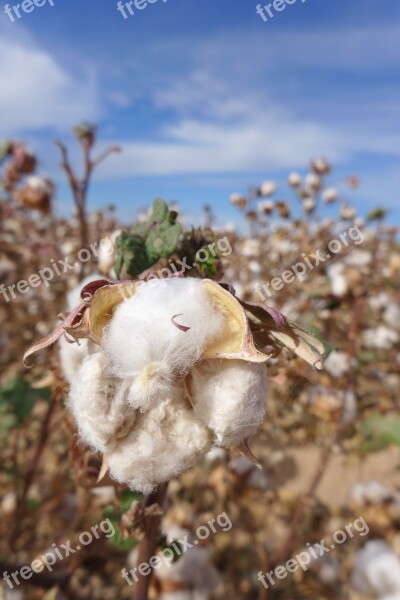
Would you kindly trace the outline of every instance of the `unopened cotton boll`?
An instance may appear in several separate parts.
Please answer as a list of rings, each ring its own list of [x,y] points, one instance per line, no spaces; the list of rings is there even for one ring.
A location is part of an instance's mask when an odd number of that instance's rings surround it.
[[[200,420],[195,417],[192,410],[186,406],[182,390],[176,389],[173,397],[160,402],[153,408],[144,413],[137,412],[137,419],[134,427],[127,437],[121,440],[108,454],[108,460],[110,475],[119,482],[127,484],[131,489],[148,494],[160,483],[167,481],[193,466],[211,447],[210,433]]]
[[[215,444],[222,446],[229,446],[238,445],[244,440],[256,434],[260,429],[265,418],[267,391],[267,371],[264,364],[253,363],[237,360],[206,360],[191,370],[192,379],[191,386],[195,414],[215,433]]]
[[[105,453],[117,443],[120,437],[125,435],[132,427],[136,417],[136,412],[126,403],[129,382],[105,377],[103,357],[101,353],[96,353],[85,359],[72,382],[67,403],[76,421],[80,437],[84,442],[95,450]]]
[[[200,279],[171,279],[154,280],[141,284],[133,296],[118,305],[112,318],[104,333],[102,348],[105,354],[107,374],[121,378],[131,378],[132,381],[128,400],[132,407],[145,411],[156,404],[160,399],[168,397],[177,377],[185,375],[194,364],[199,361],[206,346],[221,330],[224,319],[211,302]],[[182,331],[172,321],[176,315],[176,322],[190,329]]]
[[[358,591],[364,594],[377,596],[382,599],[382,596],[400,593],[400,559],[386,542],[382,540],[373,540],[366,543],[362,549],[358,551],[352,576],[352,584]]]

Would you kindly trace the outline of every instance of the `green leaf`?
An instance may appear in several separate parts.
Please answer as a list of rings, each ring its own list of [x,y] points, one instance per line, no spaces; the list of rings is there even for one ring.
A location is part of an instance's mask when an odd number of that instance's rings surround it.
[[[179,541],[175,540],[168,544],[165,537],[164,536],[161,546],[162,551],[167,548],[171,550],[173,554],[173,558],[172,563],[174,563],[178,561],[182,554],[183,547]],[[179,552],[176,550],[179,549]]]
[[[122,512],[128,511],[131,506],[132,502],[142,500],[142,496],[141,494],[137,492],[133,492],[129,490],[124,490],[121,492],[120,499],[120,507]]]
[[[48,388],[38,390],[31,387],[30,384],[20,377],[16,377],[8,382],[0,391],[0,410],[7,413],[15,418],[17,426],[21,424],[31,412],[35,403],[39,398],[43,399],[50,400],[51,394]]]
[[[365,452],[374,452],[388,447],[392,445],[400,446],[400,415],[386,415],[374,414],[367,418],[362,425],[363,440],[362,449]]]
[[[158,198],[153,201],[153,209],[152,216],[150,220],[152,222],[157,221],[158,224],[168,219],[168,215],[169,211],[168,206],[162,199]]]
[[[120,525],[121,514],[112,505],[108,505],[103,511],[103,517],[111,522],[114,530],[114,534],[108,537],[107,540],[111,545],[120,550],[129,550],[133,548],[138,544],[138,540],[134,538],[128,538],[124,539],[121,532]]]

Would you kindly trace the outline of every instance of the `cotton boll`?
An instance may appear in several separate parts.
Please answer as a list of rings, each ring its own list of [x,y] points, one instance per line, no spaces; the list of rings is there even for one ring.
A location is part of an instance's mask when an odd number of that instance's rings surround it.
[[[329,266],[327,270],[327,274],[331,281],[331,286],[333,294],[339,297],[341,297],[345,295],[347,291],[348,287],[344,273],[344,265],[341,263],[336,263],[336,264]]]
[[[369,305],[372,310],[378,310],[384,308],[388,304],[390,300],[389,295],[385,292],[381,292],[378,294],[368,299],[368,301]]]
[[[352,575],[352,585],[360,592],[364,594],[377,596],[380,598],[385,595],[400,594],[400,559],[386,542],[382,540],[374,540],[366,543],[362,549],[358,551]]]
[[[157,570],[157,577],[162,581],[167,581],[185,584],[189,586],[199,594],[207,594],[203,597],[208,597],[208,592],[214,589],[219,584],[220,578],[219,573],[211,562],[208,547],[198,547],[189,548],[175,563],[166,565],[163,562]]]
[[[178,591],[161,593],[159,597],[159,600],[193,600],[193,596],[191,591],[189,590],[180,590],[182,591]],[[208,596],[207,595],[206,600],[207,600]]]
[[[394,302],[390,302],[387,306],[383,314],[383,318],[388,325],[396,328],[400,328],[400,309],[398,305]]]
[[[76,420],[79,434],[82,440],[97,451],[104,453],[109,451],[117,441],[131,429],[135,420],[135,412],[127,403],[127,397],[129,381],[122,382],[114,378],[105,378],[103,358],[102,353],[96,353],[85,359],[72,382],[67,402],[68,406]]]
[[[115,254],[116,240],[121,234],[123,230],[116,230],[106,237],[100,240],[97,252],[98,266],[101,272],[105,275],[111,274],[112,269],[115,262],[116,255]]]
[[[207,429],[194,415],[192,409],[187,407],[183,398],[183,390],[174,390],[174,396],[158,403],[155,407],[144,413],[138,413],[137,420],[133,429],[129,435],[118,443],[108,454],[109,467],[111,476],[119,482],[128,484],[131,489],[145,493],[150,493],[158,484],[168,480],[193,466],[211,447],[210,435]]]
[[[3,600],[24,600],[24,595],[22,591],[16,590],[11,590],[5,585],[1,585],[0,588],[0,599]],[[12,579],[11,582],[13,581]]]
[[[185,374],[200,358],[206,346],[219,332],[223,324],[223,317],[212,304],[201,281],[197,279],[171,279],[165,280],[152,280],[140,285],[135,295],[121,303],[117,308],[111,321],[104,332],[103,347],[106,357],[106,366],[108,374],[123,378],[128,377],[133,378],[128,400],[132,407],[142,410],[147,410],[169,394],[176,378]],[[183,332],[174,324],[173,319],[177,314],[176,323],[191,328]]]
[[[373,504],[378,504],[386,501],[391,498],[391,494],[384,485],[377,481],[372,481],[365,483],[357,483],[353,485],[350,492],[350,496],[353,502],[357,504],[364,505],[368,503]]]
[[[372,254],[367,251],[358,249],[354,249],[344,260],[347,266],[358,268],[362,268],[368,266],[372,261]]]
[[[222,446],[239,445],[243,440],[256,434],[264,421],[266,410],[267,384],[267,373],[265,365],[236,360],[206,360],[191,370],[191,388],[194,405],[194,413],[215,433],[215,444]]]
[[[364,331],[364,343],[366,347],[380,349],[390,349],[393,345],[399,341],[399,334],[391,329],[387,327],[382,325],[374,329],[368,329]]]
[[[340,377],[346,373],[349,369],[349,361],[348,356],[345,352],[332,351],[327,358],[324,363],[324,367],[327,372],[334,377]]]

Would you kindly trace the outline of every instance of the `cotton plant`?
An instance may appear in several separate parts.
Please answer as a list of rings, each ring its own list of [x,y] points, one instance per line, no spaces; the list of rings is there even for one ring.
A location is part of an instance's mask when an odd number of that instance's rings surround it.
[[[282,348],[289,348],[317,369],[322,369],[323,346],[320,341],[291,322],[272,308],[240,301],[230,286],[199,278],[172,277],[167,279],[136,280],[123,282],[100,280],[88,283],[81,291],[80,302],[63,320],[50,335],[27,351],[25,358],[65,336],[90,346],[72,379],[67,404],[75,419],[80,439],[103,457],[104,463],[113,479],[147,495],[160,484],[185,471],[202,459],[213,446],[238,450],[252,457],[246,441],[259,431],[265,418],[267,393],[267,364]]]

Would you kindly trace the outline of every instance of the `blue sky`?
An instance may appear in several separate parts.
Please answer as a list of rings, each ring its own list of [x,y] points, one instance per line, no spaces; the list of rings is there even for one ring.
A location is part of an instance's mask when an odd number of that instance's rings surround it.
[[[84,118],[98,122],[101,145],[119,143],[124,151],[100,167],[90,194],[90,210],[113,202],[123,218],[132,221],[138,209],[148,205],[156,195],[178,202],[185,211],[200,215],[202,204],[210,203],[222,222],[234,219],[237,214],[227,201],[231,192],[246,192],[247,186],[268,179],[277,180],[280,197],[290,197],[284,180],[289,170],[305,171],[310,158],[324,155],[335,164],[335,180],[354,173],[362,178],[362,185],[352,197],[362,213],[381,203],[391,208],[393,220],[400,221],[400,153],[400,3],[367,0],[299,0],[264,23],[256,13],[256,0],[159,0],[125,20],[117,10],[116,0],[54,0],[54,6],[45,5],[12,24],[2,10],[0,16],[0,76],[2,83],[0,98],[0,129],[2,137],[24,138],[37,150],[42,159],[41,169],[59,180],[58,201],[61,212],[68,212],[70,204],[68,191],[57,168],[57,156],[50,143],[56,136],[70,141],[70,126]]]

